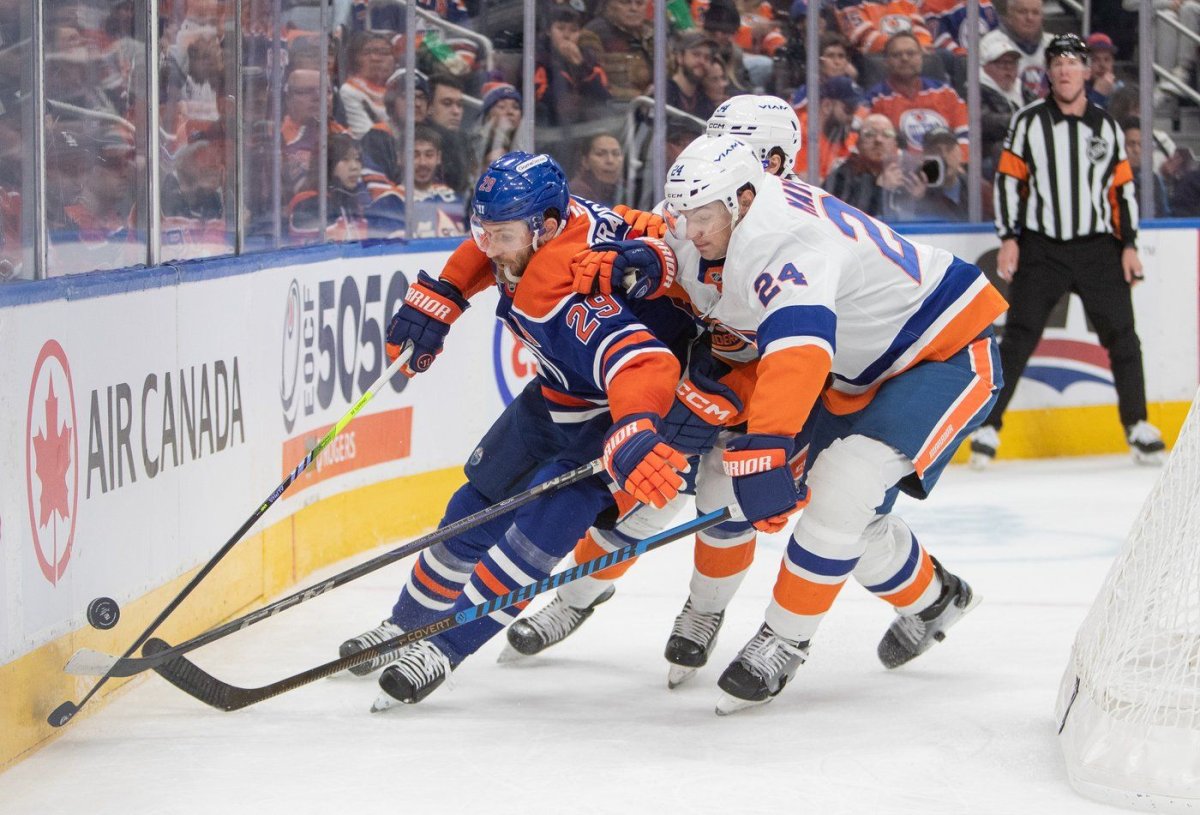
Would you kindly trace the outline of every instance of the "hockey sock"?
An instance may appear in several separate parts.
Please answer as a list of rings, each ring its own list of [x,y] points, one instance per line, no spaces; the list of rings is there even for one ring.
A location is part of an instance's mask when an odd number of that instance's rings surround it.
[[[636,557],[627,561],[562,586],[557,594],[569,605],[576,608],[585,608],[589,606],[636,562]],[[593,528],[579,541],[574,550],[573,557],[575,564],[583,563],[628,545],[634,540],[614,530],[601,530]]]
[[[753,527],[745,521],[726,521],[696,535],[694,554],[694,569],[690,585],[690,597],[694,610],[705,613],[716,613],[724,610],[741,584],[754,557],[756,541],[756,533]]]
[[[392,611],[391,620],[406,630],[424,625],[445,614],[460,594],[463,586],[482,554],[500,539],[511,520],[507,517],[500,517],[436,545],[422,553],[413,568]],[[459,488],[451,498],[439,527],[447,525],[487,507],[492,503],[469,483]]]
[[[864,530],[863,541],[866,549],[854,572],[855,578],[869,591],[895,606],[899,613],[907,615],[916,614],[933,604],[939,597],[942,586],[929,556],[902,519],[890,514],[878,518]]]

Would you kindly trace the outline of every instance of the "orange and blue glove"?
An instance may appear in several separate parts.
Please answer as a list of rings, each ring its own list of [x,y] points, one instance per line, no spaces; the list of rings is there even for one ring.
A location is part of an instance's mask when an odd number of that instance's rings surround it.
[[[677,262],[674,253],[664,241],[658,238],[644,237],[639,239],[599,243],[576,254],[570,263],[574,279],[573,289],[580,294],[612,294],[615,282],[632,299],[654,299],[666,293],[676,278]]]
[[[787,526],[789,517],[808,503],[808,490],[806,486],[797,487],[789,461],[794,441],[793,437],[765,434],[748,434],[729,441],[723,459],[724,472],[732,478],[734,492],[745,518],[758,530],[770,533],[781,531]]]
[[[428,369],[442,349],[451,325],[470,304],[453,285],[420,271],[417,282],[409,286],[402,305],[389,323],[386,336],[386,353],[393,363],[407,343],[412,342],[413,352],[408,362],[400,370],[409,377]]]
[[[660,433],[661,419],[654,413],[635,413],[615,423],[606,436],[603,451],[603,465],[618,486],[640,502],[662,508],[676,496],[685,483],[679,473],[688,471],[689,466],[685,457],[666,443]]]
[[[651,212],[638,210],[622,205],[617,205],[612,209],[615,213],[621,216],[630,228],[629,236],[634,237],[648,236],[655,238],[661,238],[665,236],[667,228],[665,221],[662,217]]]

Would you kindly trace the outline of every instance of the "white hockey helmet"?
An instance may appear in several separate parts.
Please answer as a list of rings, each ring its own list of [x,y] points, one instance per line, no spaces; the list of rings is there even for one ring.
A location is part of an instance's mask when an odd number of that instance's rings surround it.
[[[789,170],[794,166],[801,144],[799,120],[793,108],[784,100],[775,96],[746,94],[732,97],[717,108],[707,123],[707,136],[712,137],[723,135],[734,136],[750,146],[766,167],[771,150],[777,147],[784,153],[784,167]]]
[[[682,151],[668,172],[664,188],[664,216],[676,238],[686,239],[686,229],[682,221],[686,213],[713,202],[721,202],[732,216],[732,223],[736,224],[739,216],[738,191],[748,184],[757,187],[764,177],[763,166],[753,148],[733,136],[721,135],[715,137],[701,136]]]

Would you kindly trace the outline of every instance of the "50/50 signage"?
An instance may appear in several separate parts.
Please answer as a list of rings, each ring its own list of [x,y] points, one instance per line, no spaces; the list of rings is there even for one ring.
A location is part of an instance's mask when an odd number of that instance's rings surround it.
[[[386,369],[385,339],[388,322],[402,302],[408,287],[408,280],[401,270],[388,275],[370,274],[360,278],[350,275],[315,281],[292,279],[286,299],[282,337],[282,360],[280,392],[285,428],[290,433],[299,418],[329,408],[335,397],[348,405],[369,388]],[[407,385],[408,379],[398,372],[388,383],[394,392],[401,393]]]

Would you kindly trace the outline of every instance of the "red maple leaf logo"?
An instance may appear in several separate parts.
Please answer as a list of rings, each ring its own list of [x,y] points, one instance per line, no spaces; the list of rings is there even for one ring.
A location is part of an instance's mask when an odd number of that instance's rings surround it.
[[[55,511],[64,520],[70,516],[66,475],[71,462],[71,440],[72,428],[65,425],[59,426],[58,415],[58,403],[51,378],[44,407],[45,415],[45,429],[32,438],[36,459],[35,470],[41,484],[39,526],[45,526]]]

